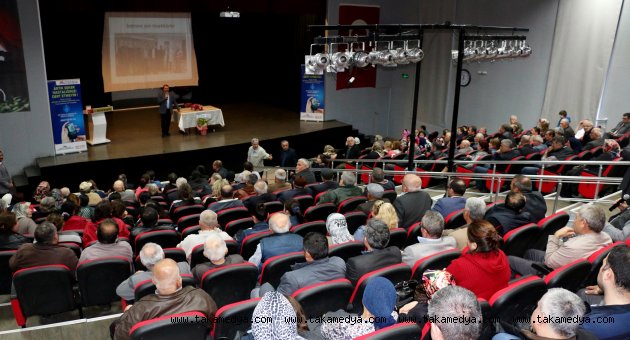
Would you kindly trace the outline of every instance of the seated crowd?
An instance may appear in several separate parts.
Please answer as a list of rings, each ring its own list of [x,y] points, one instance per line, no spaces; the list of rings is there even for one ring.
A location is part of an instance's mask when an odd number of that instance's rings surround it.
[[[548,236],[545,249],[536,249],[534,244],[520,256],[504,253],[504,238],[527,223],[538,223],[546,217],[547,207],[541,193],[533,188],[529,174],[538,174],[539,168],[526,167],[511,180],[505,201],[488,207],[481,198],[466,198],[467,183],[457,178],[448,182],[446,196],[434,202],[422,186],[422,177],[406,173],[400,182],[402,194],[384,197],[396,187],[381,168],[374,167],[365,189],[357,185],[357,177],[352,171],[341,171],[337,184],[329,159],[358,159],[361,151],[354,137],[349,137],[342,151],[327,148],[313,163],[292,153],[277,156],[296,167],[292,177],[283,169],[275,170],[271,184],[264,180],[252,163],[247,161],[239,175],[226,169],[219,160],[213,162],[211,175],[200,165],[188,179],[170,173],[167,184],[156,180],[152,170],[144,174],[135,188],[121,174],[108,193],[98,189],[93,181],[82,182],[75,194],[67,188],[53,189],[46,181],[39,185],[31,202],[15,202],[0,213],[0,249],[16,251],[8,263],[12,272],[37,266],[55,264],[66,266],[73,273],[82,262],[117,257],[128,259],[138,270],[114,288],[118,296],[128,304],[122,316],[111,325],[112,338],[127,339],[134,325],[152,318],[196,310],[211,318],[221,306],[214,302],[222,298],[207,291],[205,281],[210,274],[237,266],[256,266],[259,280],[247,295],[259,299],[252,316],[290,317],[287,322],[254,322],[242,339],[301,338],[347,339],[387,328],[410,316],[435,339],[476,339],[483,335],[482,323],[461,324],[439,321],[445,315],[482,318],[481,300],[491,300],[511,286],[510,279],[531,275],[542,275],[610,247],[597,276],[597,285],[585,287],[579,294],[560,288],[549,289],[530,312],[532,320],[553,316],[614,316],[615,324],[532,322],[530,330],[520,326],[494,336],[499,339],[536,338],[622,338],[630,335],[623,321],[630,321],[630,246],[624,245],[609,246],[630,236],[630,209],[625,201],[620,206],[621,212],[607,221],[601,206],[583,205],[578,211],[572,227],[563,227]],[[525,132],[515,116],[493,136],[486,136],[484,128],[462,127],[454,136],[446,130],[441,137],[420,131],[415,136],[416,155],[423,154],[428,159],[439,159],[451,142],[458,142],[460,156],[476,161],[488,156],[498,161],[538,153],[545,159],[563,159],[582,149],[601,147],[602,153],[592,160],[613,160],[621,150],[617,139],[630,130],[625,124],[604,135],[586,119],[575,133],[566,118],[561,119],[558,130],[552,130],[543,119],[538,126]],[[361,308],[326,312],[326,316],[355,317],[361,322],[306,322],[302,308],[294,295],[305,287],[345,278],[355,288],[361,287]],[[413,271],[428,258],[451,250],[462,252],[439,272],[427,271],[418,275],[422,289],[417,291],[411,304],[398,305],[395,283],[384,277],[370,277],[376,271],[398,265]],[[413,137],[409,134],[396,143],[376,141],[364,159],[395,158],[401,156]],[[304,256],[283,271],[275,284],[264,280],[266,266],[288,254]],[[155,285],[157,291],[134,302],[137,285],[148,280]],[[174,244],[160,244],[150,237],[156,232],[174,232],[180,240]],[[321,220],[321,229],[315,225],[304,233],[293,232],[295,227]],[[177,262],[169,258],[166,249],[179,248],[184,255]],[[358,243],[360,250],[348,256],[337,249]],[[455,214],[461,214],[462,224],[449,229],[445,227]],[[604,296],[589,309],[581,300],[591,301],[596,294]],[[229,210],[245,214],[226,221]],[[574,196],[576,189],[570,186],[562,195]],[[357,202],[346,211],[343,206],[357,197]],[[489,168],[475,166],[474,172],[487,172]],[[309,215],[320,207],[325,215]],[[477,181],[477,187],[484,190],[486,181]],[[288,142],[282,141],[282,149],[288,153]],[[403,242],[393,236],[405,234]],[[263,159],[273,159],[263,150]],[[548,142],[549,150],[538,147]]]

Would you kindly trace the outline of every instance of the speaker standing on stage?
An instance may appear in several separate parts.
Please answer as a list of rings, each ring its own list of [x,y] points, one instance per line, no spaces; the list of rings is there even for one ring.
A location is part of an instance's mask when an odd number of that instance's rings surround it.
[[[176,100],[176,94],[169,90],[169,86],[166,84],[164,84],[160,93],[159,91],[157,100],[159,104],[159,110],[161,117],[161,123],[162,137],[168,136],[170,135],[169,130],[172,117],[172,113],[173,109],[177,110],[178,108]]]

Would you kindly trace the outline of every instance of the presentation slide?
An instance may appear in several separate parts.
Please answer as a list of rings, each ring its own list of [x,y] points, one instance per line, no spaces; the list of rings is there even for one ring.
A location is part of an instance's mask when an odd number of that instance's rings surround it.
[[[198,86],[198,74],[192,34],[190,13],[150,13],[128,12],[107,12],[105,18],[102,57],[102,63],[104,87],[105,92],[153,88],[158,88],[167,83],[172,87],[177,86]]]

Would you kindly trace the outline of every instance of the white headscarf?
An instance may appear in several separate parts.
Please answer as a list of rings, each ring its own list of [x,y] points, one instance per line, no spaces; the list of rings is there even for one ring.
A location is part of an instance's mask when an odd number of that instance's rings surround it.
[[[344,215],[338,213],[334,213],[329,215],[326,221],[326,228],[332,239],[332,244],[338,244],[353,241],[354,237],[349,233],[346,219]]]
[[[252,320],[259,320],[259,322],[253,322],[251,330],[255,340],[268,340],[275,339],[282,340],[305,339],[298,335],[297,326],[297,322],[292,322],[293,320],[297,321],[296,313],[291,304],[281,293],[272,291],[265,294],[254,309]]]

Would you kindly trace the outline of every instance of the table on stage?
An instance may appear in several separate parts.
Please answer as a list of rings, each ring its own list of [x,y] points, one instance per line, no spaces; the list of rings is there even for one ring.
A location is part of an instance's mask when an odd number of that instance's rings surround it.
[[[204,118],[208,120],[208,125],[218,125],[225,126],[223,115],[221,109],[212,106],[204,105],[203,110],[199,111],[195,111],[189,108],[184,108],[180,109],[178,126],[180,130],[184,130],[190,128],[197,127],[197,118]]]

